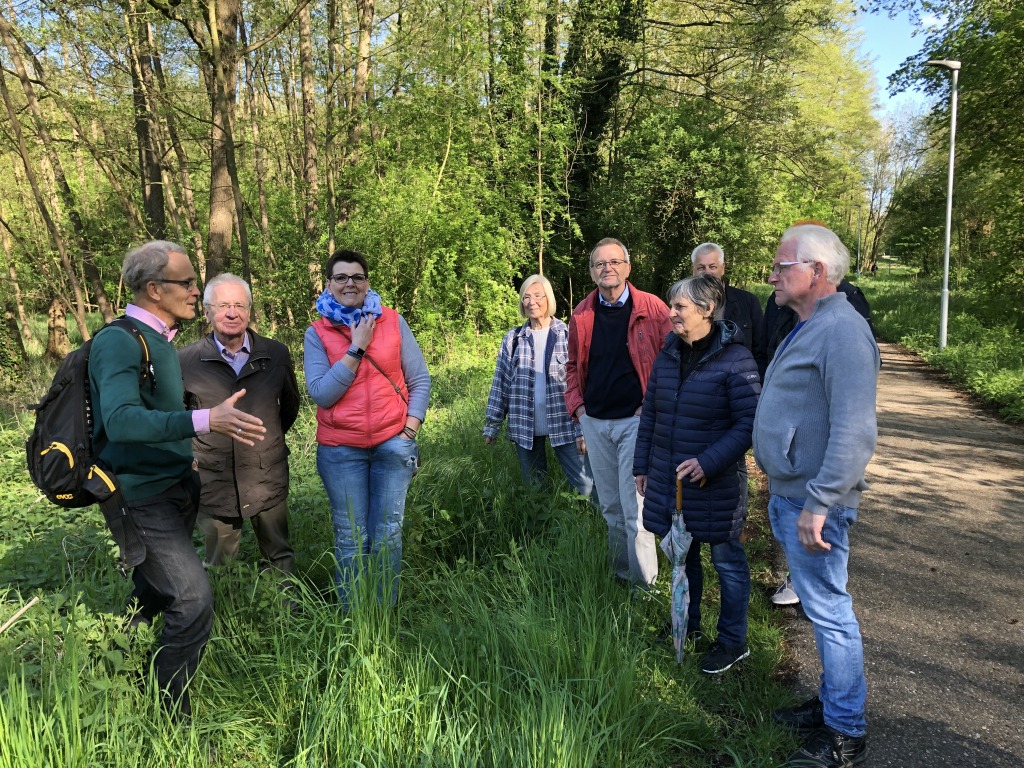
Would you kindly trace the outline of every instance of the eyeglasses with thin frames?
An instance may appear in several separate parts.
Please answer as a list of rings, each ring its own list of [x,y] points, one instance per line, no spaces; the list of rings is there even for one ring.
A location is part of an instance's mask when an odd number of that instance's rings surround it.
[[[608,261],[601,261],[592,264],[592,268],[598,271],[603,271],[606,267],[610,267],[617,269],[624,265],[630,263],[623,260],[610,260]]]
[[[341,274],[331,275],[330,279],[336,283],[336,284],[343,285],[350,281],[355,285],[361,285],[367,281],[367,276],[364,274],[355,274],[351,275]]]
[[[183,279],[155,278],[153,282],[178,285],[188,291],[194,290],[197,286],[197,278]]]
[[[249,305],[238,303],[215,303],[215,304],[206,305],[210,307],[218,313],[222,313],[233,309],[236,313],[245,314],[249,313],[250,309]]]
[[[773,265],[770,275],[773,276],[781,276],[782,272],[787,268],[799,264],[807,264],[811,262],[797,261],[783,261]]]

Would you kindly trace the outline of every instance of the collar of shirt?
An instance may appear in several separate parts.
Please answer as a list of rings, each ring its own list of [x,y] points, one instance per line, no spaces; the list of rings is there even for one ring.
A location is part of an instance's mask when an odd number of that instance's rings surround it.
[[[172,341],[176,334],[178,329],[169,327],[158,317],[154,314],[136,305],[130,303],[126,305],[125,312],[126,316],[143,324],[162,334],[168,342]]]
[[[228,362],[233,364],[237,361],[239,365],[244,364],[251,352],[250,348],[251,346],[248,332],[246,332],[242,345],[237,352],[232,352],[225,347],[214,334],[213,339],[218,350],[222,357]]]
[[[598,292],[598,299],[602,305],[610,307],[622,307],[629,298],[629,286],[626,282],[623,292],[615,303],[609,302]]]

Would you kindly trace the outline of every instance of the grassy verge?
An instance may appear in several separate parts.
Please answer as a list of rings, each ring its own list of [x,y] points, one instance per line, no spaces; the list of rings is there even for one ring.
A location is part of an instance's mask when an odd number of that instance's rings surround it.
[[[370,599],[343,615],[332,600],[329,513],[314,463],[313,412],[305,411],[289,441],[292,448],[292,536],[302,580],[299,615],[285,612],[275,579],[257,573],[255,545],[246,531],[241,562],[210,572],[218,606],[214,632],[194,685],[194,724],[185,729],[167,723],[144,682],[155,627],[130,634],[120,613],[129,589],[112,568],[112,550],[97,510],[60,511],[39,500],[23,472],[23,425],[9,423],[0,434],[0,500],[6,520],[0,539],[0,624],[35,594],[43,600],[0,637],[0,768],[11,766],[523,766],[770,766],[796,742],[766,720],[770,710],[791,698],[776,676],[782,638],[765,596],[775,584],[770,571],[770,536],[763,512],[756,512],[747,543],[755,584],[750,614],[751,659],[712,679],[698,672],[696,650],[678,667],[670,643],[658,637],[670,615],[665,593],[638,600],[612,579],[604,563],[605,535],[602,518],[559,480],[549,492],[529,491],[518,483],[518,465],[509,443],[487,448],[479,431],[495,343],[476,350],[460,344],[434,365],[435,403],[420,439],[424,465],[410,492],[405,529],[405,564],[398,607],[383,610]],[[704,630],[713,635],[717,615],[717,584],[707,585]]]
[[[899,267],[888,269],[882,267],[875,278],[864,277],[860,283],[871,304],[875,328],[881,337],[904,345],[944,371],[959,385],[996,406],[1007,421],[1024,423],[1024,309],[994,301],[986,286],[958,286],[951,290],[948,318],[947,348],[938,350],[940,287],[938,280],[924,280]]]

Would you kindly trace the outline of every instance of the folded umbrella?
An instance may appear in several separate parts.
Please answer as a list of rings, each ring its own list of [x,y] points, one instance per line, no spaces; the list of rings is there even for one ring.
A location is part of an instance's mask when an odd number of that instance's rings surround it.
[[[676,662],[682,664],[684,657],[684,646],[687,628],[689,597],[689,585],[685,570],[685,562],[693,536],[686,530],[682,510],[682,493],[683,481],[677,478],[676,493],[676,509],[669,532],[662,540],[660,546],[672,565],[672,579],[670,592],[672,637],[676,653]]]

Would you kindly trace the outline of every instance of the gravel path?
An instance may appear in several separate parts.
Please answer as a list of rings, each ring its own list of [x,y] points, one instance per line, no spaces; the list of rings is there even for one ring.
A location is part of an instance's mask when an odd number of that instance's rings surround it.
[[[872,487],[863,498],[858,522],[851,531],[850,589],[864,638],[868,686],[869,758],[865,765],[874,768],[1021,768],[1024,758],[1024,428],[999,422],[944,382],[925,363],[897,346],[881,343],[883,361],[878,398],[879,446],[867,474]],[[800,665],[798,692],[812,696],[820,669],[809,622],[794,619],[791,625],[794,656]]]

